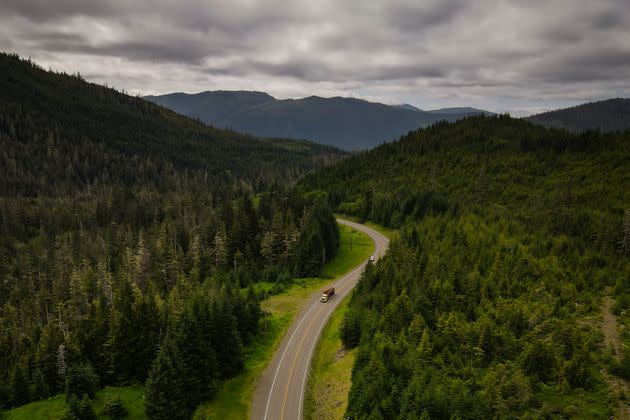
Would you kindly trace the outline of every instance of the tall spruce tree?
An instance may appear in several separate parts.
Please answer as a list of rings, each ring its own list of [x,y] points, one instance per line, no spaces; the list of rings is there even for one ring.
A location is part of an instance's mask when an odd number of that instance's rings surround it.
[[[190,414],[190,410],[184,387],[184,379],[186,374],[186,370],[183,364],[178,350],[172,338],[168,334],[161,347],[155,360],[152,365],[150,373],[145,385],[145,412],[148,418],[155,420],[186,419]]]
[[[219,364],[219,368],[222,378],[226,378],[234,375],[242,370],[244,361],[244,352],[241,338],[238,332],[238,324],[235,317],[227,305],[221,305],[215,302],[212,309],[212,341],[217,357]]]
[[[219,368],[216,355],[212,345],[211,329],[212,321],[212,315],[206,293],[196,292],[179,320],[173,326],[172,333],[180,355],[183,369],[182,384],[187,401],[187,405],[191,411],[201,402],[210,398],[216,390],[219,372]]]

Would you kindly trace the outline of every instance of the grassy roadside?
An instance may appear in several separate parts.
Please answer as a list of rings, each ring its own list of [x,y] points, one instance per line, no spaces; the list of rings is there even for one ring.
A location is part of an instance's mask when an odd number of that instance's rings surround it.
[[[348,402],[348,396],[351,384],[351,372],[357,350],[345,351],[339,336],[339,326],[347,309],[349,300],[345,299],[338,309],[334,312],[322,333],[312,360],[312,368],[308,383],[305,404],[305,419],[342,419]]]
[[[324,268],[321,278],[298,279],[284,292],[273,296],[261,302],[262,310],[273,315],[263,319],[261,328],[264,333],[259,335],[251,346],[246,351],[244,372],[223,383],[214,399],[200,406],[192,417],[199,419],[213,418],[220,419],[241,419],[248,418],[253,394],[257,378],[269,363],[285,332],[299,309],[302,302],[315,291],[354,268],[369,257],[375,247],[367,234],[340,224],[340,246],[337,254]],[[65,395],[61,394],[42,401],[31,403],[6,412],[4,416],[0,413],[0,419],[60,419],[66,411]],[[136,419],[145,418],[143,408],[143,390],[141,386],[107,387],[97,393],[94,404],[98,418],[107,418],[101,414],[106,401],[112,396],[119,395],[131,415],[127,418]]]
[[[304,414],[306,419],[342,419],[346,409],[351,385],[351,373],[354,362],[356,350],[346,351],[343,347],[339,333],[339,326],[347,309],[349,300],[345,299],[335,311],[322,332],[313,357],[307,389]],[[396,235],[396,231],[368,222],[364,224],[381,233],[389,239]],[[339,216],[348,220],[357,221],[355,217]]]
[[[98,391],[95,397],[93,407],[98,419],[109,419],[103,413],[106,402],[112,398],[120,397],[129,414],[128,419],[140,419],[145,418],[144,413],[144,409],[143,390],[141,386],[115,387],[109,386]],[[3,420],[34,419],[58,419],[62,418],[66,411],[67,407],[64,394],[60,394],[41,401],[33,402],[17,408],[8,411],[0,415]]]
[[[253,395],[257,379],[271,360],[285,333],[303,301],[315,291],[320,289],[332,280],[346,273],[368,258],[374,250],[374,244],[367,234],[340,224],[340,247],[336,256],[324,268],[321,278],[298,279],[287,291],[273,296],[261,303],[263,310],[273,315],[264,319],[263,328],[266,332],[260,335],[257,340],[247,351],[244,372],[224,383],[213,400],[200,406],[195,413],[194,419],[245,419],[249,417]]]
[[[344,219],[358,223],[361,223],[370,228],[380,233],[390,240],[398,234],[398,230],[397,230],[380,225],[370,221],[361,222],[358,217],[353,216],[349,215],[339,214],[335,214],[335,217]]]

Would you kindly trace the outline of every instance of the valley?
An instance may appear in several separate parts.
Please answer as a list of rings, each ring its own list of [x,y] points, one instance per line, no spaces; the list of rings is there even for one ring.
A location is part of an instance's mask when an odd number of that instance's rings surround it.
[[[630,419],[630,150],[630,3],[610,0],[567,6],[566,1],[520,2],[408,0],[324,2],[262,0],[43,2],[6,0],[0,3],[0,420],[188,419],[342,420]]]

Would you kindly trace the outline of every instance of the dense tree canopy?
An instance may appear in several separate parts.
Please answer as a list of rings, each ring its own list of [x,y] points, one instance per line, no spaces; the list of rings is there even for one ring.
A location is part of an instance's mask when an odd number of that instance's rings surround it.
[[[332,168],[304,179],[303,189],[327,191],[334,206],[344,212],[400,228],[400,236],[392,244],[388,255],[365,273],[355,291],[339,332],[347,347],[358,346],[347,413],[348,418],[521,418],[559,415],[567,417],[609,418],[607,388],[600,372],[605,363],[597,317],[601,310],[601,297],[613,286],[616,293],[628,293],[630,260],[624,239],[630,231],[625,226],[630,204],[630,133],[587,133],[579,135],[550,130],[503,116],[471,118],[454,124],[439,124],[345,161]]]
[[[550,111],[528,117],[527,120],[548,127],[563,128],[569,130],[578,132],[587,130],[616,131],[622,131],[630,128],[630,99],[617,98],[602,101],[586,103],[568,108]]]
[[[316,275],[336,251],[338,234],[334,217],[324,201],[304,197],[287,189],[299,175],[341,155],[333,149],[302,142],[262,140],[208,127],[136,98],[66,75],[46,72],[13,56],[0,55],[0,270],[0,407],[11,407],[66,391],[79,406],[84,393],[91,398],[97,386],[148,381],[154,401],[171,382],[181,385],[182,413],[190,413],[199,402],[210,397],[218,382],[241,371],[245,347],[258,332],[259,300],[251,285],[293,275]],[[165,406],[163,416],[175,415]],[[150,413],[162,408],[151,406]]]

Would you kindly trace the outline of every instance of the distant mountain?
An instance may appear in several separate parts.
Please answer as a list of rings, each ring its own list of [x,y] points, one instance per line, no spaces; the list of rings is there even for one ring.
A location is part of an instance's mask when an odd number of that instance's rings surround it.
[[[572,131],[582,131],[590,129],[599,129],[602,131],[609,131],[624,130],[630,128],[630,99],[617,98],[602,101],[587,103],[569,108],[551,111],[531,116],[526,119],[530,121],[548,127],[563,128]]]
[[[324,98],[315,96],[299,99],[278,100],[263,92],[225,91],[216,91],[194,94],[176,93],[158,96],[147,96],[146,99],[185,115],[190,116],[217,127],[228,128],[258,136],[306,139],[348,150],[354,150],[370,148],[384,142],[396,139],[410,131],[443,120],[453,121],[464,117],[489,112],[467,108],[447,108],[443,112],[433,111],[427,112],[408,104],[392,106],[358,99],[340,97]]]
[[[228,126],[216,123],[219,121],[227,121],[234,115],[245,109],[263,104],[269,102],[275,101],[275,98],[263,92],[247,91],[207,91],[194,94],[188,94],[179,92],[161,96],[148,96],[144,98],[148,100],[174,110],[179,113],[193,118],[197,118],[205,122],[213,123],[218,126]]]
[[[483,114],[488,115],[497,115],[491,112],[475,108],[469,107],[452,107],[450,108],[444,108],[433,110],[426,111],[433,114],[440,114],[464,116],[470,116]]]
[[[427,112],[432,114],[449,115],[454,115],[460,117],[466,116],[485,115],[492,116],[497,114],[492,112],[470,107],[453,107],[430,110],[425,111],[419,108],[409,104],[402,104],[393,106],[397,108],[421,112]]]
[[[52,165],[46,154],[45,142],[41,141],[50,132],[81,145],[88,152],[108,156],[105,160],[111,163],[116,155],[119,165],[115,171],[109,166],[110,177],[121,173],[132,156],[157,162],[184,171],[203,171],[209,177],[230,177],[260,184],[297,179],[301,175],[344,156],[342,152],[331,147],[310,142],[281,139],[264,139],[208,126],[139,98],[122,94],[102,86],[85,82],[82,78],[44,71],[29,61],[21,60],[16,55],[0,54],[0,123],[0,130],[5,125],[31,124],[43,133],[25,135],[33,149],[44,147],[43,154],[32,152],[21,157],[31,164]],[[250,94],[237,97],[230,95],[222,104],[259,103],[265,100],[264,94]],[[89,172],[97,172],[98,163],[82,164],[91,168]],[[34,174],[40,173],[42,168],[33,169]],[[218,115],[222,106],[216,105]],[[213,109],[210,103],[206,102],[208,109]]]
[[[423,110],[410,104],[408,104],[404,103],[406,104],[393,105],[393,106],[401,109],[405,109],[407,110],[423,112]]]

